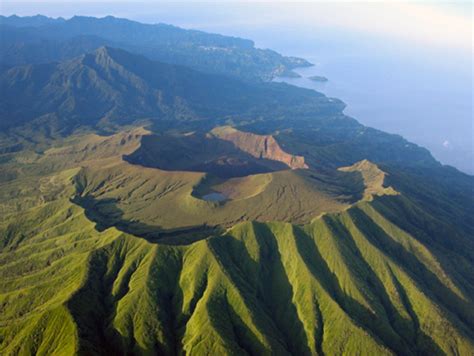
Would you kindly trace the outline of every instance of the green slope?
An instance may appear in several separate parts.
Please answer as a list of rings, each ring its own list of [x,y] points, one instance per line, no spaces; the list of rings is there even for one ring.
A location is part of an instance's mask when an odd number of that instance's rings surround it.
[[[23,66],[2,65],[0,69],[0,323],[0,355],[133,355],[245,355],[390,355],[474,355],[474,178],[437,162],[428,151],[399,137],[368,128],[343,114],[344,103],[313,91],[281,84],[259,82],[306,62],[255,48],[251,41],[158,25],[147,25],[110,17],[99,19],[79,17],[67,19],[0,17],[0,30],[5,40],[0,58]]]
[[[165,172],[150,168],[140,168],[142,182],[132,172],[137,168],[124,162],[121,157],[137,149],[143,129],[110,137],[88,136],[73,138],[41,154],[23,152],[9,155],[0,186],[2,216],[0,223],[0,354],[6,354],[240,354],[385,354],[470,355],[474,349],[474,280],[474,244],[468,230],[430,212],[417,202],[417,196],[384,187],[383,172],[366,161],[333,173],[343,185],[353,185],[359,201],[346,202],[344,206],[301,223],[289,217],[276,221],[245,221],[213,231],[193,242],[181,236],[172,244],[144,238],[120,231],[121,226],[97,226],[87,210],[76,204],[79,194],[113,195],[136,216],[146,207],[133,197],[144,197],[140,190],[151,192],[156,184],[171,188],[177,179],[186,182],[188,195],[202,173]],[[309,186],[304,176],[293,184],[329,198],[327,205],[337,201],[336,187],[327,182]],[[158,194],[150,200],[167,203],[158,211],[176,211],[179,195],[169,201]],[[221,207],[203,202],[201,208],[207,204],[219,216]],[[448,243],[431,230],[448,237],[453,243]],[[256,195],[264,197],[271,183]],[[235,199],[254,205],[252,198]],[[271,174],[297,174],[291,170]],[[186,226],[188,218],[183,218],[180,226]],[[389,176],[395,184],[398,177]]]
[[[66,354],[73,350],[87,354],[129,350],[138,354],[166,353],[215,354],[267,353],[288,354],[380,354],[393,352],[405,354],[469,354],[473,349],[472,300],[427,247],[389,222],[367,202],[342,213],[327,215],[301,227],[285,223],[242,223],[223,234],[182,247],[154,244],[111,228],[99,233],[85,217],[81,209],[64,200],[45,204],[21,217],[24,222],[36,225],[41,215],[41,226],[32,236],[27,229],[21,229],[22,241],[18,241],[11,224],[4,232],[12,238],[1,253],[2,295],[1,344],[3,354],[27,353]],[[67,225],[67,232],[60,228]]]

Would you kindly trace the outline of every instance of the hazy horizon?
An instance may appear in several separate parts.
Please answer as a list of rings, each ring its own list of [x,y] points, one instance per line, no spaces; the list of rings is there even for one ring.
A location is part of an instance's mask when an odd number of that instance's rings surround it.
[[[387,1],[376,3],[309,2],[299,3],[271,2],[223,2],[218,4],[194,2],[172,3],[120,3],[110,7],[108,1],[98,2],[86,1],[76,4],[65,2],[7,2],[2,3],[1,14],[6,15],[16,14],[20,16],[42,14],[47,16],[68,18],[77,15],[103,16],[111,15],[149,23],[168,23],[179,26],[253,39],[258,47],[273,49],[285,55],[300,56],[316,63],[312,71],[329,77],[329,81],[325,86],[302,80],[291,82],[321,91],[329,96],[338,97],[347,103],[346,113],[362,123],[388,132],[400,134],[411,141],[426,147],[443,163],[452,165],[468,173],[474,174],[472,107],[472,7],[470,3],[451,4],[432,2],[403,3]]]
[[[0,17],[0,323],[0,355],[381,355],[474,355],[474,194],[472,52],[472,5],[428,1],[308,2],[260,1],[183,2],[77,1],[5,1],[0,4],[2,15],[43,15],[53,17]]]

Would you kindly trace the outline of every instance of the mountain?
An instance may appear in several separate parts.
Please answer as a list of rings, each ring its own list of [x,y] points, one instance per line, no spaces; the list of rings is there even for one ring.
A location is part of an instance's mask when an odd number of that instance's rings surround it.
[[[111,136],[77,135],[40,154],[26,151],[11,154],[1,170],[17,176],[3,177],[0,192],[3,213],[1,228],[1,349],[3,354],[101,354],[262,353],[299,354],[469,354],[474,347],[472,298],[474,287],[472,226],[464,228],[439,215],[435,217],[400,187],[396,177],[391,177],[368,160],[340,170],[322,172],[313,166],[302,170],[282,170],[233,178],[216,178],[210,173],[143,167],[122,159],[139,149],[141,141],[152,134],[141,128]],[[205,201],[202,189],[229,194],[226,202]]]
[[[0,102],[0,115],[10,120],[2,120],[0,128],[5,132],[10,129],[5,140],[8,144],[4,151],[24,143],[24,135],[31,139],[46,128],[48,137],[57,132],[69,133],[84,126],[111,132],[117,126],[146,121],[161,130],[177,129],[182,131],[207,130],[226,124],[240,125],[248,131],[264,134],[279,132],[282,143],[294,148],[295,152],[306,152],[306,157],[323,165],[339,166],[347,165],[366,158],[378,162],[403,162],[407,164],[422,164],[440,167],[428,151],[408,142],[400,137],[365,127],[343,114],[344,104],[338,100],[328,98],[319,93],[278,83],[248,83],[222,76],[202,73],[183,67],[153,61],[141,56],[117,49],[102,47],[95,51],[65,62],[12,67],[0,76],[0,88],[2,95]],[[12,139],[19,136],[20,141]]]
[[[99,48],[112,43],[97,36],[83,35],[79,35],[66,40],[54,40],[45,38],[36,32],[34,27],[16,27],[2,24],[0,20],[0,34],[2,41],[0,41],[0,47],[2,51],[0,54],[0,62],[3,67],[7,69],[16,65],[39,64],[61,61],[74,58],[86,53],[91,52]]]
[[[191,30],[185,30],[174,26],[163,24],[150,25],[110,16],[99,18],[75,16],[68,20],[37,17],[0,16],[1,52],[0,61],[12,65],[31,63],[43,63],[73,58],[78,55],[78,48],[91,51],[101,46],[116,47],[144,55],[152,59],[168,63],[185,65],[204,72],[226,75],[252,81],[259,80],[267,81],[278,75],[297,75],[291,71],[294,67],[309,66],[309,62],[300,58],[285,57],[272,50],[255,48],[254,43],[249,40]]]
[[[0,16],[0,23],[4,25],[8,25],[18,27],[34,27],[64,22],[65,20],[62,18],[53,18],[38,14],[34,16],[22,16],[12,15],[7,17],[5,16]]]
[[[176,43],[189,42],[187,56],[204,43],[237,48],[231,59],[237,61],[245,49],[255,54],[252,42],[158,25],[145,25],[114,18],[74,18],[69,20],[1,18],[16,49],[28,41],[28,52],[17,51],[26,63],[1,68],[0,81],[0,354],[5,355],[144,355],[261,354],[296,355],[471,355],[474,351],[474,177],[438,163],[427,150],[400,137],[363,126],[343,113],[344,104],[317,92],[219,71],[229,55],[215,53],[205,72],[185,66],[176,54]],[[168,42],[169,64],[135,50],[99,45],[102,40],[149,42],[159,47]],[[66,51],[52,62],[37,63],[34,54],[46,59],[45,49]],[[265,61],[255,72],[269,73]]]
[[[276,84],[260,85],[252,85],[227,77],[202,73],[183,67],[152,61],[144,57],[116,49],[101,47],[95,51],[64,62],[14,67],[4,72],[0,79],[0,89],[3,94],[1,111],[3,115],[13,116],[13,121],[4,122],[3,127],[15,126],[45,115],[56,116],[61,120],[67,120],[73,125],[77,122],[94,125],[99,122],[130,123],[139,118],[153,118],[161,120],[193,120],[212,117],[227,119],[237,115],[244,117],[249,115],[251,111],[283,113],[289,108],[306,101],[317,111],[324,109],[329,113],[339,109],[342,105],[331,104],[323,95],[307,90],[295,90],[288,92],[284,90],[285,86]],[[206,85],[206,91],[198,90]]]

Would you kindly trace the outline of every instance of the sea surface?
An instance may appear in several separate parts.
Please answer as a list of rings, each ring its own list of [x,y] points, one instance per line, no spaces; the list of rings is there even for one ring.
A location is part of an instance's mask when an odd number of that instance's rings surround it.
[[[474,174],[474,165],[473,142],[474,138],[473,121],[473,99],[472,72],[466,64],[453,61],[451,65],[444,63],[438,63],[426,54],[420,54],[416,56],[392,56],[388,53],[380,53],[353,54],[336,50],[332,53],[317,51],[303,55],[315,66],[295,70],[302,78],[276,78],[276,80],[319,91],[330,97],[335,97],[344,101],[347,106],[344,112],[364,124],[391,133],[399,134],[407,139],[430,150],[434,157],[443,163],[451,165],[469,174]],[[328,77],[328,82],[316,82],[307,78],[314,75]]]
[[[111,8],[109,3],[105,1],[79,3],[72,6],[67,2],[17,2],[6,2],[1,12],[28,15],[42,13],[53,16],[92,15],[98,16],[113,15],[150,23],[170,23],[178,26],[251,39],[255,41],[257,47],[273,49],[285,55],[303,57],[316,64],[309,68],[301,68],[296,71],[303,77],[279,79],[292,84],[313,89],[342,100],[348,105],[344,112],[364,124],[388,132],[402,135],[407,139],[430,150],[436,159],[470,174],[474,174],[473,75],[473,46],[464,50],[448,47],[436,47],[427,43],[397,39],[381,33],[375,25],[372,33],[358,32],[336,27],[328,27],[307,15],[304,23],[300,23],[296,15],[293,22],[282,22],[280,12],[302,7],[303,3],[287,3],[282,7],[277,7],[275,3],[235,2],[174,2],[162,3],[158,6],[143,7],[129,2],[117,3]],[[315,83],[306,78],[312,75],[322,75],[330,80],[326,83]],[[472,7],[467,3],[459,9],[467,16],[471,16]]]

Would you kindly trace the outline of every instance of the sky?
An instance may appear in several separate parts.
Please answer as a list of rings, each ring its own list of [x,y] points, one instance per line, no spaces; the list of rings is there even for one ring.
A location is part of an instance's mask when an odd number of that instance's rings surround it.
[[[346,101],[349,107],[347,112],[363,123],[403,136],[427,147],[441,160],[474,173],[473,143],[474,129],[472,114],[473,90],[473,8],[470,1],[443,2],[435,1],[290,1],[238,1],[222,0],[218,2],[184,1],[69,1],[52,0],[46,1],[0,0],[0,13],[4,15],[43,15],[68,18],[77,15],[100,17],[110,15],[127,18],[147,23],[170,23],[178,26],[253,39],[258,47],[274,49],[286,55],[294,55],[321,62],[320,69],[330,76],[329,93]],[[344,81],[345,88],[336,86]],[[374,107],[365,108],[368,103]]]
[[[472,5],[470,1],[413,1],[409,2],[388,0],[372,1],[264,1],[240,1],[222,0],[218,2],[184,1],[113,1],[109,0],[97,1],[84,0],[71,2],[58,0],[43,1],[1,0],[0,11],[3,15],[34,15],[39,13],[54,17],[70,17],[74,15],[106,16],[111,15],[130,18],[152,23],[161,22],[171,22],[189,28],[211,29],[226,27],[256,28],[278,24],[284,27],[298,26],[311,30],[329,29],[382,36],[426,45],[465,51],[472,53],[472,26],[473,20]]]

